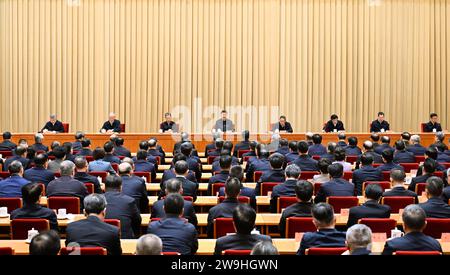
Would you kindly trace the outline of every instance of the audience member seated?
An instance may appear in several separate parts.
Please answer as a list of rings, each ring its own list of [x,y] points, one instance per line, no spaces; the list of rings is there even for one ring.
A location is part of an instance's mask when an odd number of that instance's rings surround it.
[[[92,150],[90,149],[91,143],[90,139],[86,139],[88,138],[84,139],[81,142],[82,147],[77,154],[77,156],[92,156]]]
[[[241,204],[235,208],[233,212],[233,223],[236,230],[236,233],[221,237],[216,240],[214,252],[215,255],[221,255],[223,251],[228,250],[251,250],[258,242],[263,241],[271,241],[271,238],[268,236],[255,233],[251,233],[255,227],[256,215],[255,210],[249,206],[245,204]]]
[[[305,137],[306,143],[309,145],[307,146],[312,146],[314,143],[312,139],[314,134],[312,132],[308,132],[306,134],[305,132]]]
[[[330,181],[322,184],[314,200],[314,203],[325,202],[327,197],[332,196],[354,196],[354,185],[348,181],[342,178],[343,176],[343,167],[340,163],[336,163],[328,166],[328,172],[330,176]]]
[[[164,171],[161,179],[160,184],[161,190],[164,190],[163,183],[168,179],[176,177],[175,170],[174,165],[175,167],[175,163],[181,160],[187,161],[186,160],[186,156],[180,153],[178,153],[173,157],[171,165],[171,168]],[[191,171],[189,171],[188,174],[187,179],[193,182],[197,182],[197,180],[195,174]]]
[[[182,181],[180,178],[172,178],[165,182],[165,193],[167,197],[170,194],[183,194],[183,190]],[[183,216],[192,224],[196,227],[198,222],[194,207],[192,202],[185,200],[184,205]],[[151,212],[151,218],[163,218],[167,215],[164,210],[164,198],[157,201],[152,205]]]
[[[260,241],[254,246],[250,254],[251,255],[261,255],[259,256],[268,255],[279,255],[279,253],[277,249],[273,243],[271,242],[273,241]]]
[[[249,182],[254,182],[254,172],[259,171],[263,172],[266,171],[270,170],[270,163],[268,157],[269,159],[270,154],[268,150],[264,147],[262,146],[258,146],[257,151],[257,157],[253,159],[247,163],[248,167],[246,175],[246,181]]]
[[[3,141],[0,144],[0,151],[10,151],[14,150],[17,146],[15,143],[11,142],[12,135],[10,132],[6,131],[7,132],[3,132],[2,137],[3,137]]]
[[[11,163],[15,161],[19,161],[22,165],[22,166],[25,170],[29,168],[30,166],[30,160],[26,158],[27,154],[27,147],[25,147],[21,145],[18,145],[14,151],[14,152],[13,156],[7,158],[4,162],[2,166],[3,167],[3,171],[8,171],[8,168]]]
[[[420,144],[420,140],[421,140],[419,135],[414,135],[412,136],[411,137],[411,142],[412,144],[408,146],[406,150],[412,153],[416,156],[422,156],[425,154],[426,150],[427,149]]]
[[[333,164],[336,163],[340,164],[343,166],[344,172],[347,172],[352,171],[352,164],[348,162],[344,161],[346,160],[346,151],[344,148],[340,147],[339,147],[335,149],[334,156],[334,160]]]
[[[189,172],[188,168],[188,164],[185,160],[180,160],[175,163],[174,171],[175,171],[176,176],[182,183],[183,192],[182,196],[189,196],[193,197],[194,202],[195,201],[197,197],[197,191],[199,187],[199,185],[197,182],[193,182],[187,179],[188,173]],[[165,190],[165,186],[161,191]],[[165,184],[164,182],[163,187]]]
[[[164,209],[166,214],[165,218],[150,223],[148,227],[147,233],[157,235],[162,240],[164,252],[177,252],[183,255],[191,255],[195,254],[198,248],[198,239],[197,232],[194,226],[183,218],[184,199],[180,194],[172,193],[167,196],[164,200]]]
[[[394,162],[397,163],[415,163],[415,155],[412,153],[406,150],[406,147],[404,141],[400,140],[398,140],[397,142],[396,140],[395,146],[396,150],[394,154]]]
[[[188,142],[183,142],[180,147],[180,151],[182,154],[186,156],[186,161],[188,165],[188,170],[192,171],[195,173],[197,181],[198,183],[201,179],[201,174],[202,176],[201,168],[201,164],[198,158],[194,156],[192,156],[192,152],[194,148],[192,143]]]
[[[216,142],[217,140],[222,138],[222,133],[220,132],[214,132],[213,135],[213,141],[205,146],[205,151],[204,149],[205,157],[208,157],[210,152],[215,151],[216,151]],[[239,144],[237,144],[235,148],[235,150],[238,150],[240,149],[237,149]],[[233,155],[237,157],[237,153],[236,151],[236,155]],[[244,150],[243,148],[242,150]]]
[[[387,149],[388,149],[392,151],[396,150],[394,148],[390,146],[390,137],[388,136],[382,136],[381,139],[381,145],[377,147],[374,151],[379,154],[382,154],[383,151]]]
[[[380,144],[379,145],[380,137],[378,134],[378,133],[371,133],[370,139],[371,139],[373,146],[374,151],[376,152],[376,149]]]
[[[114,174],[116,173],[112,166],[110,162],[102,161],[105,156],[105,152],[103,148],[99,147],[98,147],[94,149],[93,154],[93,161],[89,162],[88,168],[89,172],[109,172],[109,174]]]
[[[314,175],[313,178],[313,182],[316,183],[324,183],[329,181],[330,179],[328,172],[328,166],[332,164],[332,162],[328,159],[321,159],[318,161],[318,165],[320,174],[318,175]]]
[[[282,212],[279,224],[279,231],[281,237],[286,237],[285,233],[286,227],[286,219],[290,217],[311,217],[311,210],[313,205],[312,200],[313,191],[313,187],[311,183],[307,181],[299,180],[295,186],[295,191],[297,199],[297,203],[293,204],[289,206]]]
[[[373,149],[373,145],[371,141],[365,141],[363,144],[363,152],[365,155],[369,155],[372,156],[373,160],[373,163],[383,163],[383,160],[381,155],[376,153]],[[358,158],[355,164],[355,169],[359,169],[360,168],[361,160],[361,156],[358,156]]]
[[[161,146],[158,146],[157,139],[155,138],[151,138],[148,142],[148,146],[147,154],[148,156],[159,157],[160,159],[160,163],[164,163],[165,161],[165,154]]]
[[[257,156],[256,152],[256,148],[258,144],[256,141],[251,141],[250,144],[250,151],[246,153],[245,152],[242,156],[241,162],[243,162],[244,157],[250,157],[250,159]]]
[[[29,169],[24,171],[24,178],[31,182],[35,182],[42,183],[47,187],[48,183],[55,179],[54,173],[51,171],[47,170],[48,162],[48,158],[47,154],[43,153],[42,154],[38,154],[34,159],[35,167]]]
[[[442,195],[444,202],[449,203],[450,197],[450,186],[448,186],[443,189],[443,195]],[[450,168],[446,170],[447,183],[450,182]]]
[[[83,183],[92,183],[94,186],[94,192],[97,193],[103,193],[100,183],[97,177],[88,174],[88,164],[85,158],[81,156],[77,156],[74,161],[75,167],[75,172],[74,179],[79,181]]]
[[[285,173],[283,169],[283,166],[285,162],[285,158],[282,154],[278,153],[273,153],[273,154],[269,156],[270,170],[264,171],[257,183],[256,188],[254,189],[259,190],[262,182],[280,182],[280,183],[285,181]]]
[[[132,175],[133,166],[129,163],[124,161],[124,162],[120,164],[118,170],[120,175],[122,179],[122,193],[131,197],[135,200],[137,206],[140,210],[141,213],[145,213],[148,211],[149,203],[147,195],[147,191],[145,182],[142,178]]]
[[[17,197],[21,197],[22,193],[22,187],[27,184],[30,183],[27,179],[23,178],[24,170],[22,164],[18,161],[14,161],[9,165],[8,170],[11,175],[0,182],[0,198],[5,198],[9,197],[12,198]]]
[[[337,149],[337,144],[334,142],[329,142],[327,145],[327,153],[322,155],[321,154],[321,159],[327,159],[333,161],[334,159],[334,154],[336,147]]]
[[[289,153],[285,155],[285,159],[286,163],[290,163],[296,160],[298,157],[299,156],[298,151],[297,142],[295,141],[290,141],[288,145],[289,147]]]
[[[309,146],[308,155],[312,157],[312,156],[317,155],[321,156],[327,153],[327,149],[321,144],[322,142],[322,136],[319,134],[314,134],[312,138],[313,144],[314,145]]]
[[[220,154],[220,156],[216,157],[215,158],[212,164],[212,168],[211,171],[212,173],[221,171],[220,164],[220,157],[225,156],[230,156],[231,158],[232,165],[236,165],[239,164],[239,159],[231,155],[231,150],[223,148]]]
[[[161,255],[162,253],[162,240],[157,236],[153,234],[145,234],[140,237],[137,241],[136,248],[136,255]]]
[[[379,203],[383,193],[382,189],[379,185],[375,184],[371,184],[366,186],[364,194],[366,201],[365,203],[359,206],[351,207],[349,211],[349,215],[347,223],[347,227],[351,226],[358,223],[359,219],[366,218],[389,218],[390,216],[391,208],[387,205],[382,205]]]
[[[61,163],[65,160],[66,153],[64,148],[62,146],[58,146],[52,150],[52,155],[56,158],[48,163],[48,168],[46,168],[54,173],[57,172],[59,172]]]
[[[81,141],[85,138],[85,134],[81,131],[77,131],[75,134],[75,140],[76,141],[72,142],[72,146],[73,150],[74,150],[78,151],[82,149],[82,146]]]
[[[120,156],[127,157],[131,158],[131,151],[124,147],[124,139],[121,137],[117,137],[115,140],[115,144],[114,155],[116,156]]]
[[[139,210],[133,198],[122,193],[122,177],[115,175],[108,175],[105,181],[105,196],[107,204],[106,219],[116,219],[120,220],[121,228],[121,238],[126,239],[133,239],[140,235],[141,218]]]
[[[139,150],[137,153],[136,157],[136,161],[134,163],[136,172],[149,172],[151,175],[151,181],[153,182],[156,178],[156,168],[154,164],[148,161],[147,160],[147,152],[143,150]]]
[[[103,161],[108,162],[112,164],[114,163],[119,164],[121,163],[121,161],[118,157],[114,155],[114,143],[110,141],[109,141],[104,144],[103,148],[105,152],[105,157],[104,155]]]
[[[337,147],[340,147],[345,149],[348,145],[346,141],[346,134],[344,132],[340,132],[339,134],[338,132],[338,138]]]
[[[386,242],[383,250],[382,255],[391,255],[397,251],[436,251],[443,252],[439,242],[433,238],[424,234],[423,231],[426,226],[426,212],[418,205],[413,205],[408,205],[404,210],[402,214],[403,226],[405,235],[404,236],[391,239]]]
[[[36,143],[31,146],[32,150],[33,148],[36,152],[45,151],[43,152],[48,152],[49,148],[42,143],[44,138],[43,134],[39,133],[36,133],[34,137],[35,142]]]
[[[174,144],[173,155],[180,153],[182,153],[181,150],[181,145],[184,143],[189,143],[191,148],[191,152],[187,157],[191,156],[194,157],[198,157],[198,153],[196,149],[195,148],[194,144],[190,141],[190,137],[188,133],[187,132],[183,132],[179,135],[181,136],[181,140]],[[217,151],[220,152],[220,151],[222,147],[220,147],[220,150]],[[223,143],[223,140],[222,141]]]
[[[223,183],[227,180],[229,176],[229,172],[231,165],[232,160],[231,156],[227,155],[225,155],[220,157],[219,161],[220,169],[221,169],[219,173],[214,175],[209,179],[208,184],[208,191],[207,189],[208,194],[214,195],[216,194],[212,194],[212,187],[214,183]]]
[[[423,164],[423,168],[424,174],[420,176],[413,177],[409,185],[408,190],[415,192],[416,184],[419,183],[426,183],[428,179],[429,178],[433,176],[433,174],[436,170],[437,162],[430,158],[426,158]],[[420,195],[422,194],[417,194]]]
[[[336,219],[334,215],[334,211],[332,206],[326,203],[318,203],[313,206],[312,209],[313,222],[317,229],[317,232],[306,232],[303,236],[301,240],[300,246],[297,252],[297,255],[304,255],[306,250],[307,249],[315,247],[345,247],[346,233],[338,231],[335,228]]]
[[[213,156],[219,156],[224,144],[224,140],[221,138],[217,138],[215,141],[215,145],[214,150],[208,152],[208,157]]]
[[[49,231],[44,231],[33,237],[30,243],[29,248],[29,254],[33,256],[54,256],[58,255],[61,248],[60,238],[57,232],[53,230],[47,230]]]
[[[450,161],[450,150],[448,150],[448,146],[443,143],[440,143],[435,146],[438,151],[438,156],[436,160],[437,162],[442,163],[449,163]]]
[[[362,165],[360,169],[354,171],[352,177],[352,183],[354,184],[355,188],[355,193],[358,195],[362,195],[362,186],[364,182],[369,181],[381,181],[382,179],[382,175],[381,171],[376,168],[373,167],[373,159],[372,155],[364,153],[361,157],[361,165]]]
[[[429,158],[436,161],[438,157],[438,152],[436,148],[432,146],[431,146],[427,148],[425,154],[427,159]],[[443,171],[443,172],[447,169],[443,165],[437,162],[436,163],[436,171]],[[419,176],[423,175],[423,169],[424,171],[423,162],[419,167],[416,174],[416,177]]]
[[[388,191],[385,191],[382,196],[385,197],[399,196],[401,197],[405,196],[414,197],[415,199],[415,203],[418,203],[418,197],[416,193],[412,191],[408,190],[406,190],[404,186],[405,182],[406,175],[403,169],[393,169],[390,174],[390,178],[392,187],[392,189]]]
[[[443,180],[440,178],[434,176],[427,179],[426,186],[426,196],[428,200],[425,202],[418,205],[425,211],[427,218],[450,218],[450,205],[442,200],[443,190]]]
[[[244,173],[243,168],[239,165],[235,165],[230,168],[230,171],[229,178],[237,178],[240,182],[241,187],[240,196],[245,196],[250,198],[250,203],[252,207],[256,209],[256,189],[248,187],[246,187],[242,184],[243,182]],[[225,189],[226,188],[222,187],[219,190],[219,196],[225,196]]]
[[[356,137],[349,137],[348,140],[348,145],[349,146],[345,147],[345,151],[346,155],[353,156],[358,156],[362,154],[362,152],[360,148],[358,146],[358,138]]]
[[[370,228],[363,224],[356,224],[347,229],[346,236],[346,246],[348,247],[348,251],[342,255],[371,255],[372,236],[372,232]]]
[[[312,157],[308,155],[308,150],[309,148],[307,142],[303,141],[301,141],[297,143],[299,154],[298,158],[294,161],[293,160],[292,164],[296,164],[301,170],[302,171],[318,171],[318,166],[317,161],[312,158]]]
[[[208,238],[212,238],[214,231],[213,232],[214,226],[213,228],[214,219],[223,217],[228,218],[232,217],[234,209],[239,205],[238,199],[237,199],[240,194],[241,190],[241,182],[236,178],[229,178],[225,183],[225,200],[221,203],[218,204],[210,209],[208,214],[207,223],[207,234]]]
[[[394,154],[394,153],[392,150],[386,149],[382,152],[382,157],[384,164],[378,167],[377,169],[382,172],[385,171],[390,171],[393,169],[397,169],[404,170],[404,168],[400,165],[393,162]]]
[[[285,174],[286,180],[282,183],[274,187],[271,194],[270,206],[271,212],[276,213],[277,211],[277,202],[279,197],[284,196],[293,197],[296,195],[295,191],[295,187],[297,184],[297,179],[299,178],[301,170],[298,166],[294,164],[289,164],[285,170]]]
[[[63,148],[65,152],[65,159],[73,162],[75,158],[75,156],[73,154],[72,143],[70,142],[64,142],[62,145]]]
[[[67,247],[74,246],[86,247],[99,246],[105,248],[107,251],[108,255],[121,255],[122,251],[120,239],[120,229],[117,227],[104,222],[106,206],[107,203],[104,195],[100,194],[89,194],[84,201],[84,212],[87,219],[83,219],[69,223],[66,230],[66,239],[65,243]]]

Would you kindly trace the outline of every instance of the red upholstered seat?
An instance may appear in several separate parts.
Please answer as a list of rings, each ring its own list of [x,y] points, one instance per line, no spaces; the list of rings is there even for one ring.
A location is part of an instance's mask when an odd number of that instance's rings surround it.
[[[341,209],[347,209],[356,206],[358,206],[359,202],[359,201],[358,197],[346,196],[329,196],[331,197],[327,197],[327,203],[328,203],[333,206],[335,214],[336,213],[340,213]]]
[[[60,197],[54,196],[56,197],[49,197],[47,201],[48,207],[48,208],[57,210],[62,208],[66,209],[66,212],[72,214],[80,214],[80,199],[77,197]]]
[[[286,230],[285,234],[286,238],[293,238],[295,237],[295,233],[300,232],[314,232],[317,230],[313,222],[313,221],[312,217],[290,217],[286,219]]]

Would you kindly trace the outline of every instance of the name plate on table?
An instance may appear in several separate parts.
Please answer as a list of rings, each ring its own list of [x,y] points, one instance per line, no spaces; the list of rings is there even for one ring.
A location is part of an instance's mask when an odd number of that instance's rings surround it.
[[[305,233],[300,232],[296,232],[295,235],[295,242],[301,242],[302,238],[304,234]]]
[[[372,233],[372,242],[386,242],[387,238],[387,234],[385,233]]]
[[[349,209],[347,208],[342,208],[340,212],[340,215],[343,216],[349,216]]]

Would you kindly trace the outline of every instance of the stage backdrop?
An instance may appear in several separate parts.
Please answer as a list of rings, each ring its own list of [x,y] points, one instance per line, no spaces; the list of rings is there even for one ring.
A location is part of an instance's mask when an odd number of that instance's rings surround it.
[[[81,0],[81,6],[72,6],[65,0],[0,0],[0,129],[24,132],[40,129],[51,113],[56,113],[62,120],[71,124],[71,130],[98,131],[109,111],[115,111],[127,127],[128,132],[156,131],[164,113],[179,105],[183,105],[184,130],[201,131],[211,112],[226,107],[238,113],[237,129],[266,130],[268,121],[280,114],[286,115],[296,131],[319,130],[330,114],[337,113],[349,131],[367,131],[369,122],[382,109],[394,130],[419,130],[419,123],[427,120],[431,111],[438,112],[445,128],[450,125],[450,0],[116,0]]]

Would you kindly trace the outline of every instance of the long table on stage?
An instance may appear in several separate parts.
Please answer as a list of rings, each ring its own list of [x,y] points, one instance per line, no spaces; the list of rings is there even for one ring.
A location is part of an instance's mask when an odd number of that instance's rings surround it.
[[[175,143],[180,140],[180,134],[160,133],[121,133],[120,135],[125,141],[124,146],[133,152],[137,151],[139,147],[139,142],[143,140],[147,140],[152,137],[156,137],[159,143],[166,152],[171,152]],[[205,146],[213,140],[212,134],[190,134],[190,139],[200,152],[204,151]],[[59,134],[45,134],[44,141],[44,145],[51,145],[52,141],[69,142],[74,142],[74,133],[61,133]],[[92,133],[87,133],[86,137],[90,139],[92,147],[103,146],[105,142],[110,140],[110,134]],[[23,138],[27,140],[29,144],[34,144],[34,133],[13,133],[12,141],[17,143],[19,139]],[[435,133],[410,133],[420,135],[422,146],[428,146],[434,142]],[[354,136],[358,138],[360,145],[365,140],[369,140],[371,134],[367,132],[347,132],[346,137]],[[270,141],[272,134],[268,133],[250,134],[250,140],[255,140],[266,143]],[[281,137],[290,140],[305,140],[305,133],[280,133]],[[337,133],[321,133],[323,137],[323,144],[333,141],[338,142]],[[235,142],[242,140],[241,134],[237,132],[233,133],[226,133],[223,139]],[[391,138],[391,144],[396,140],[401,138],[401,132],[389,132],[378,134],[388,136]]]

